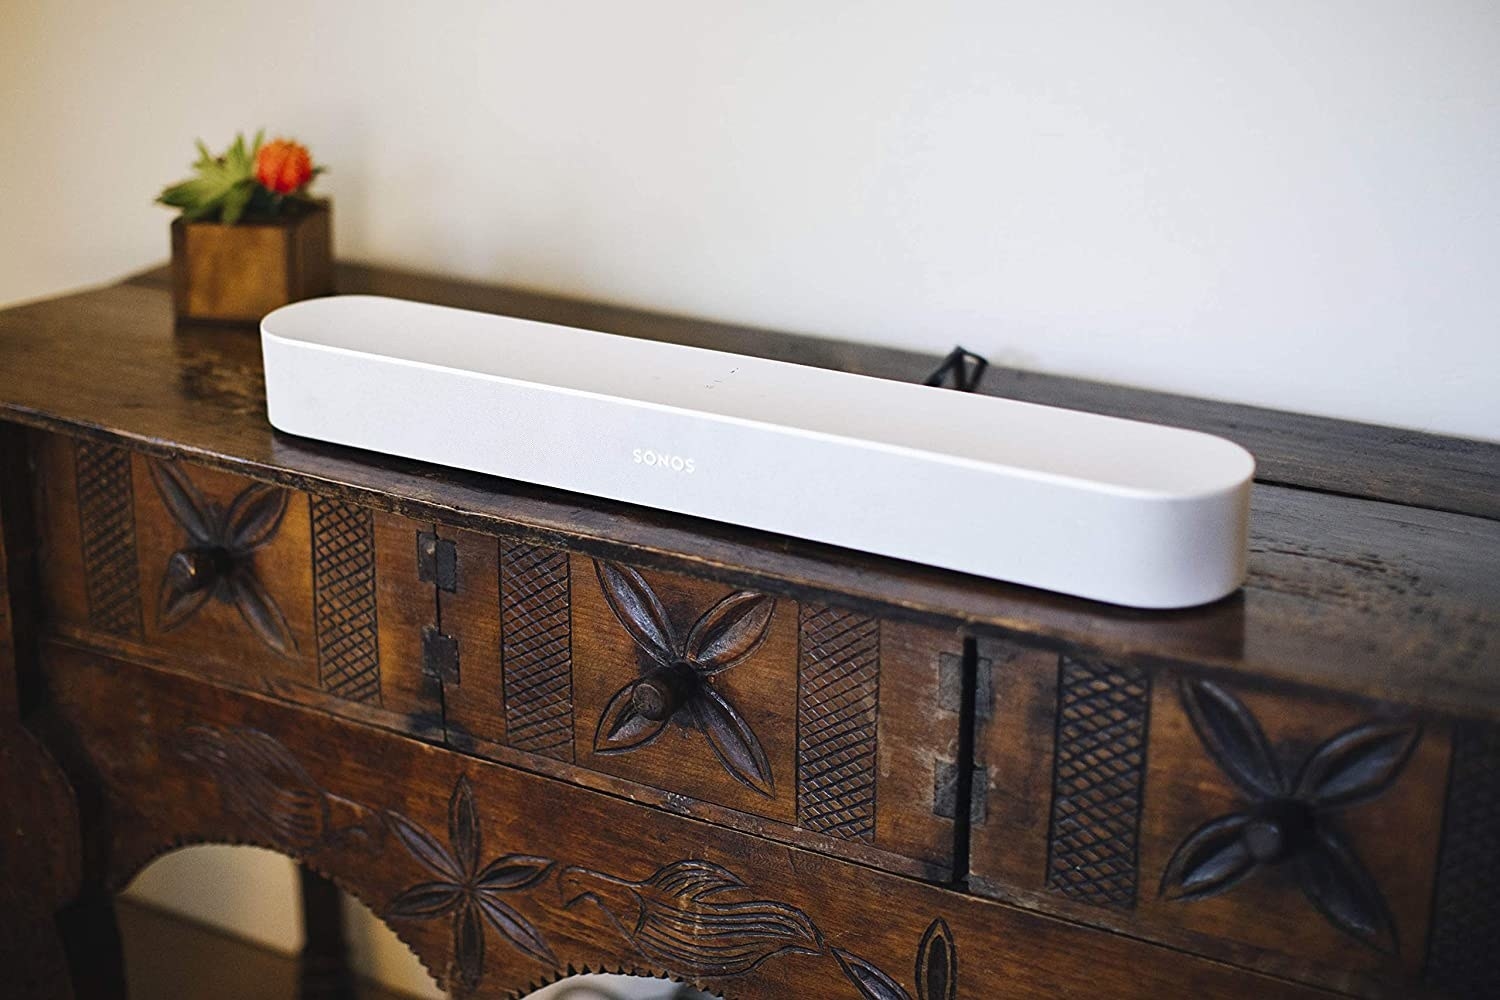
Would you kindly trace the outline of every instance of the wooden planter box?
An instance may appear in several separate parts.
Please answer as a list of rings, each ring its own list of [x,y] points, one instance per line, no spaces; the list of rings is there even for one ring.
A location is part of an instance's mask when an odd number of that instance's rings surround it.
[[[253,323],[272,310],[293,301],[329,294],[333,291],[331,208],[327,202],[322,202],[271,222],[242,222],[232,225],[210,222],[189,222],[179,217],[171,225],[174,307],[178,320],[242,323]]]

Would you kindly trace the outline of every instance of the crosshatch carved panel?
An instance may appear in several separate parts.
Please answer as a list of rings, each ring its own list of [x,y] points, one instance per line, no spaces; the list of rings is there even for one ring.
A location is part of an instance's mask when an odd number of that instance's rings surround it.
[[[58,627],[76,630],[98,631],[91,622],[87,577],[91,575],[83,556],[82,521],[78,491],[79,439],[48,433],[31,436],[35,477],[33,503],[39,522],[42,550],[39,562],[44,607],[47,620]],[[133,509],[134,484],[125,502]],[[137,540],[137,554],[132,560],[132,574],[139,559]]]
[[[798,745],[798,822],[809,829],[850,840],[873,840],[875,831],[880,661],[880,627],[876,619],[836,609],[804,605],[800,613],[800,635]]]
[[[1062,657],[1059,667],[1059,702],[1052,796],[1047,884],[1054,892],[1099,905],[1128,909],[1135,904],[1137,877],[1137,830],[1140,819],[1145,751],[1149,683],[1142,670]]]
[[[501,544],[500,560],[501,657],[507,743],[514,748],[570,762],[574,757],[572,651],[569,566],[566,552],[522,543]]]
[[[1500,961],[1495,948],[1500,939],[1500,726],[1469,724],[1457,727],[1453,735],[1453,759],[1450,774],[1443,838],[1426,965],[1427,978],[1457,998],[1500,997]]]
[[[75,443],[76,482],[82,554],[90,624],[97,629],[127,638],[139,638],[143,626],[137,560],[130,453],[124,448],[81,439]]]
[[[350,503],[315,496],[311,498],[312,549],[318,642],[319,682],[323,690],[352,701],[380,704],[380,666],[376,598],[375,546],[372,513],[367,509]]]

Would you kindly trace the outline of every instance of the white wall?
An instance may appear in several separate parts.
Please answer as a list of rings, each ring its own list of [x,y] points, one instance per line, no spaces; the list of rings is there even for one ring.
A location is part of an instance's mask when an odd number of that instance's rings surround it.
[[[0,0],[0,302],[109,278],[166,255],[166,215],[149,197],[183,172],[197,135],[216,145],[261,123],[304,139],[330,166],[340,252],[352,257],[786,329],[940,349],[955,342],[1028,367],[1500,440],[1500,5],[1490,0],[1228,0],[917,3],[435,0],[429,3],[155,0],[122,3]]]
[[[129,886],[126,896],[170,910],[199,922],[221,927],[260,946],[289,954],[301,949],[303,938],[296,867],[288,858],[264,849],[210,845],[194,847],[167,854],[144,869]],[[439,998],[443,996],[412,953],[363,907],[346,897],[347,935],[353,964],[364,975],[418,997]]]
[[[0,0],[0,303],[110,279],[165,257],[168,214],[149,200],[185,170],[196,135],[216,146],[260,125],[304,139],[333,170],[322,187],[336,198],[337,249],[344,256],[765,326],[939,350],[959,341],[1000,361],[1127,383],[1500,440],[1500,5],[1491,0],[1225,0],[927,3],[433,0],[429,2],[138,0]]]

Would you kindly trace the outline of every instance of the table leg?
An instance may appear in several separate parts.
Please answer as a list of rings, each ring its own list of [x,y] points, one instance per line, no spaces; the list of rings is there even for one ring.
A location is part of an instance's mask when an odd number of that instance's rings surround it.
[[[299,997],[303,1000],[355,1000],[354,979],[349,966],[342,908],[341,893],[331,881],[305,867],[299,867],[305,941],[299,960]]]

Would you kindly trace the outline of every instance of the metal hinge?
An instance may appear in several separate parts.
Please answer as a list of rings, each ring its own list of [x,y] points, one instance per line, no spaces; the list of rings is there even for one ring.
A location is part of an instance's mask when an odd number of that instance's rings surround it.
[[[459,644],[457,639],[442,632],[431,624],[422,629],[422,646],[423,670],[425,674],[438,680],[444,684],[458,685],[460,681],[459,662]]]
[[[433,583],[441,590],[452,593],[457,591],[457,562],[456,547],[453,541],[440,538],[433,532],[420,530],[417,534],[417,559],[419,579],[423,582]]]
[[[934,767],[934,815],[944,818],[955,818],[957,811],[959,776],[960,768],[955,761],[937,760]],[[969,815],[970,822],[975,825],[983,825],[987,816],[987,790],[989,781],[987,767],[977,765],[971,773],[971,791]]]
[[[940,709],[956,714],[961,713],[964,682],[962,655],[944,652],[939,654],[938,704]],[[994,705],[993,664],[989,658],[977,657],[976,665],[975,717],[982,721],[991,719]]]

